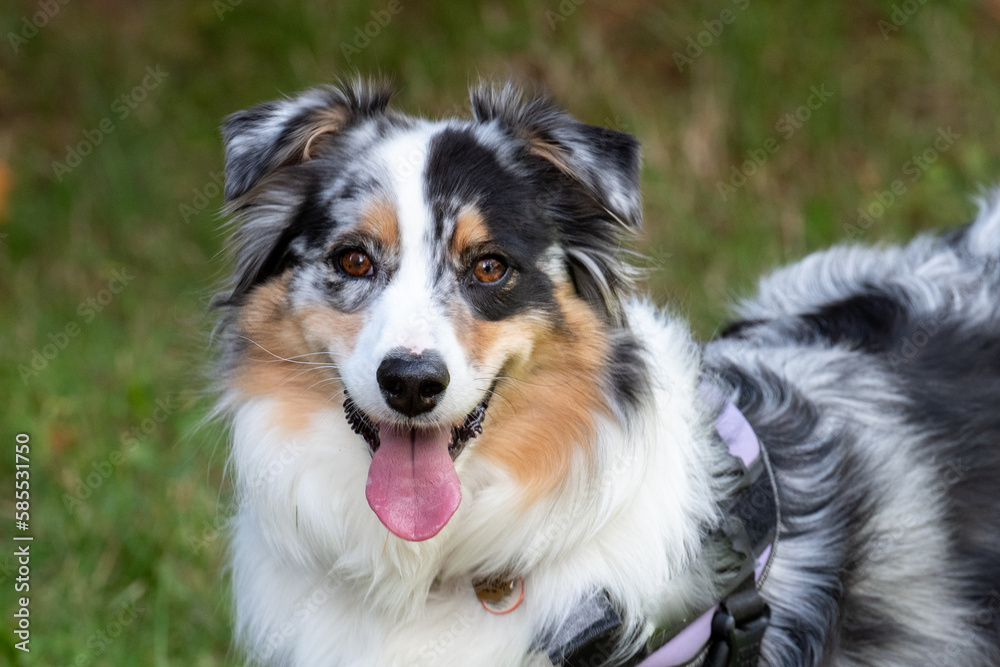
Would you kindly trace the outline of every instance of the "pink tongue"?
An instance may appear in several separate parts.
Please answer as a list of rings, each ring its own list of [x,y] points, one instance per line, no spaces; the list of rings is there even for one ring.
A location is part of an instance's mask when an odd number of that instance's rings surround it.
[[[438,533],[454,514],[461,500],[460,482],[448,450],[450,439],[450,427],[415,430],[383,425],[380,430],[380,444],[372,459],[366,489],[366,497],[370,506],[381,521],[392,533],[406,540],[419,541],[429,539]]]

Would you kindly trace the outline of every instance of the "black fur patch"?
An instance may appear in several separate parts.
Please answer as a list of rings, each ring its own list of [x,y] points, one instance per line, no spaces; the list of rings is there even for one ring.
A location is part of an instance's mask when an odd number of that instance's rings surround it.
[[[280,274],[298,262],[290,247],[295,238],[305,237],[309,243],[315,245],[334,228],[335,222],[329,215],[326,207],[320,199],[318,179],[304,171],[302,177],[308,180],[304,196],[290,221],[282,230],[280,235],[262,261],[249,267],[238,279],[235,287],[227,300],[229,305],[238,305],[253,288]]]
[[[899,301],[885,294],[873,291],[825,305],[820,310],[800,317],[810,331],[833,344],[846,345],[851,348],[874,353],[886,352],[897,337],[906,315],[906,310]]]
[[[606,375],[610,384],[612,395],[622,409],[638,409],[642,401],[650,395],[651,391],[648,367],[643,358],[644,350],[640,342],[630,333],[620,332],[612,336],[610,355],[607,366]]]
[[[448,129],[433,137],[428,158],[426,192],[436,218],[434,227],[439,235],[447,228],[442,217],[454,217],[465,204],[474,205],[482,214],[497,252],[506,256],[512,271],[496,285],[480,285],[468,273],[459,277],[463,295],[479,316],[490,321],[503,319],[530,308],[555,309],[554,285],[537,263],[553,241],[552,231],[540,218],[530,182],[501,164],[496,154],[477,140],[470,130]],[[438,238],[437,246],[447,247],[449,239]],[[470,270],[475,257],[464,258]]]
[[[750,319],[748,320],[737,320],[727,323],[718,334],[718,338],[722,339],[727,338],[745,338],[750,330],[759,325],[764,324],[767,320],[757,319]]]
[[[881,291],[869,289],[862,293],[824,305],[812,312],[770,320],[760,319],[737,320],[725,325],[718,338],[771,341],[781,344],[815,345],[819,344],[844,346],[850,349],[875,354],[887,354],[899,339],[906,324],[908,311],[901,299]]]

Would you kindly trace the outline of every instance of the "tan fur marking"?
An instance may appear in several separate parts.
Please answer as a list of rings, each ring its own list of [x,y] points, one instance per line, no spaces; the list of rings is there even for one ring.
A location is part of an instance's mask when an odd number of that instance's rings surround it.
[[[319,306],[310,306],[302,309],[298,316],[307,341],[314,349],[330,349],[335,359],[345,359],[352,353],[366,321],[366,314],[344,313],[331,308]]]
[[[320,138],[340,131],[348,120],[349,112],[345,107],[333,107],[316,111],[303,132],[304,141],[301,161],[307,161],[315,157],[315,151],[321,143]]]
[[[366,206],[357,229],[379,240],[388,248],[397,248],[400,242],[399,233],[399,226],[395,208],[388,200],[379,199]]]
[[[505,364],[520,365],[529,358],[536,338],[550,325],[527,316],[517,316],[494,322],[477,319],[462,300],[454,300],[451,305],[451,319],[459,342],[476,364],[486,368],[497,368]]]
[[[489,232],[482,215],[478,210],[472,207],[466,207],[457,215],[455,226],[450,245],[451,251],[456,256],[460,255],[468,248],[486,243],[490,240]]]
[[[498,395],[493,398],[477,449],[486,458],[508,469],[526,488],[525,501],[530,502],[558,486],[568,473],[574,457],[579,449],[593,461],[595,431],[594,416],[610,410],[602,393],[600,374],[608,352],[601,320],[565,285],[559,290],[557,297],[565,324],[557,328],[534,325],[532,332],[523,331],[526,322],[510,323],[516,328],[522,328],[521,339],[527,336],[534,338],[530,357],[523,363],[508,368],[510,379],[502,381],[497,388]],[[506,323],[490,323],[496,326],[492,331],[498,342],[514,333]]]
[[[328,360],[326,355],[315,354],[320,348],[309,343],[308,338],[314,338],[318,327],[341,327],[340,332],[328,335],[329,340],[341,335],[348,339],[358,334],[336,316],[341,314],[317,308],[298,313],[291,309],[287,297],[287,286],[290,275],[286,274],[252,291],[239,316],[239,331],[248,341],[232,384],[233,388],[247,397],[266,396],[277,401],[280,407],[275,412],[275,425],[289,433],[298,433],[306,428],[313,417],[325,411],[339,409],[343,386],[332,367],[317,366],[312,363]]]
[[[529,152],[550,162],[556,166],[559,170],[568,175],[575,178],[573,171],[569,165],[565,160],[562,151],[557,147],[545,141],[539,137],[534,137],[528,141]]]

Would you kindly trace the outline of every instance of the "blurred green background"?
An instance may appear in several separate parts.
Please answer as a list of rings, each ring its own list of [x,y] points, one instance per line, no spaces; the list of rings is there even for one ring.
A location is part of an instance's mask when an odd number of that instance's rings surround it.
[[[580,119],[632,132],[644,143],[645,234],[638,243],[653,269],[647,287],[655,299],[690,317],[699,338],[718,329],[733,298],[748,291],[761,271],[841,240],[896,241],[924,229],[966,222],[974,211],[971,197],[1000,179],[1000,2],[760,2],[756,0],[665,2],[576,0],[463,2],[285,3],[231,0],[131,3],[123,0],[4,2],[0,15],[0,431],[3,441],[0,660],[29,665],[211,665],[240,663],[231,647],[222,530],[230,496],[224,480],[225,436],[218,427],[199,428],[210,402],[204,388],[209,292],[225,270],[218,216],[222,162],[217,126],[230,112],[353,72],[388,75],[398,83],[397,109],[428,115],[465,113],[468,84],[483,76],[538,82]],[[31,654],[14,650],[14,437],[21,431],[31,435]]]

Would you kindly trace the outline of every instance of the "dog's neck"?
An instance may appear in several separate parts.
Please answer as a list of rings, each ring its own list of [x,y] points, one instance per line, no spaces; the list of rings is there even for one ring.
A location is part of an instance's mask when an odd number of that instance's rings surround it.
[[[653,613],[663,618],[682,617],[712,596],[712,572],[698,563],[704,530],[717,522],[722,491],[715,476],[725,465],[725,455],[713,440],[711,419],[699,396],[700,372],[698,350],[681,322],[655,320],[638,310],[632,330],[645,348],[649,374],[654,378],[648,404],[624,422],[599,409],[592,415],[596,440],[593,458],[589,458],[584,447],[578,448],[561,483],[525,505],[523,490],[514,474],[497,476],[497,467],[473,455],[460,464],[464,498],[458,514],[433,541],[415,544],[388,537],[368,577],[354,578],[369,599],[399,618],[419,613],[422,600],[433,592],[470,590],[473,581],[502,576],[523,576],[527,583],[524,604],[552,606],[552,600],[538,600],[539,591],[558,592],[557,607],[589,593],[595,588],[608,588],[631,608],[642,608],[655,599]],[[651,561],[649,543],[660,545],[658,556]],[[483,443],[471,441],[470,452]]]

